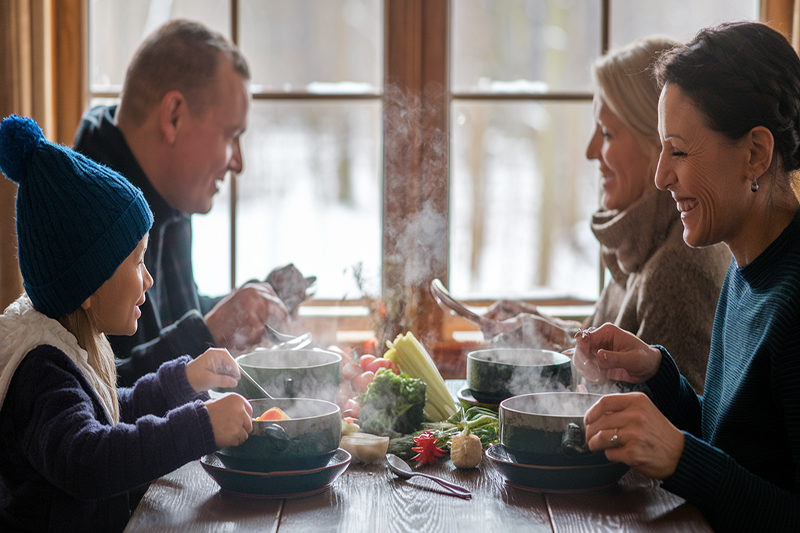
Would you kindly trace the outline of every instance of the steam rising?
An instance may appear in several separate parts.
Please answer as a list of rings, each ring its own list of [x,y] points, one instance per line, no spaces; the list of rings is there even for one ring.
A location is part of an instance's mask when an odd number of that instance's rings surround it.
[[[510,399],[503,402],[503,408],[526,413],[542,415],[582,418],[588,409],[600,399],[601,395],[582,393],[559,392],[554,394],[545,393],[521,396]]]
[[[333,401],[339,388],[341,356],[337,354],[320,350],[270,350],[260,349],[248,354],[242,355],[236,358],[237,362],[271,395],[276,398],[313,398]]]

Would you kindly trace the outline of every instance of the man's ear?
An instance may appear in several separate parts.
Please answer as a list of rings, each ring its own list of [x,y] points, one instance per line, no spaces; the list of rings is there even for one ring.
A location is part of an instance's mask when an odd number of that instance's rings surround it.
[[[758,126],[750,130],[746,138],[746,146],[749,152],[749,159],[750,175],[753,179],[757,179],[767,172],[772,163],[774,148],[774,138],[770,130],[762,126]]]
[[[160,109],[160,127],[163,135],[166,142],[171,145],[175,143],[179,130],[183,126],[184,118],[187,108],[185,98],[179,91],[174,90],[166,93],[162,99]]]

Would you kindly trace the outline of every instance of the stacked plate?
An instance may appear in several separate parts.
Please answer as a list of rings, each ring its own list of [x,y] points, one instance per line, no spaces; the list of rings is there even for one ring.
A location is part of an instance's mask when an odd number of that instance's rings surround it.
[[[351,460],[350,454],[342,449],[337,449],[326,465],[318,468],[302,470],[262,472],[231,469],[227,467],[216,453],[201,458],[201,464],[205,470],[219,485],[225,492],[248,497],[283,499],[303,497],[320,493],[328,489],[332,484],[347,468]]]
[[[234,493],[261,497],[284,498],[311,495],[326,489],[349,465],[351,457],[348,452],[338,447],[341,440],[341,428],[340,409],[336,404],[322,400],[301,398],[249,400],[255,416],[278,407],[290,419],[266,420],[254,420],[252,432],[246,441],[239,446],[223,448],[217,452],[201,459],[202,466],[223,490]]]
[[[560,492],[565,493],[590,491],[612,486],[628,471],[629,467],[625,464],[606,462],[606,464],[562,466],[529,463],[517,458],[513,451],[509,450],[502,444],[495,444],[486,450],[486,456],[500,471],[505,478],[508,485],[521,489],[542,492]]]
[[[500,442],[486,450],[486,456],[503,474],[508,484],[520,488],[545,492],[578,492],[603,488],[614,484],[630,469],[626,464],[608,462],[603,451],[591,452],[585,442],[584,414],[601,395],[573,392],[553,392],[522,395],[509,398],[499,404]]]

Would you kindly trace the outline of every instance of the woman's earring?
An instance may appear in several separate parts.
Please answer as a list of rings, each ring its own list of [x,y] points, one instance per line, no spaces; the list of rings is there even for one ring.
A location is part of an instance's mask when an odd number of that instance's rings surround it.
[[[754,194],[755,193],[757,192],[759,188],[759,185],[756,178],[751,183],[751,190]]]

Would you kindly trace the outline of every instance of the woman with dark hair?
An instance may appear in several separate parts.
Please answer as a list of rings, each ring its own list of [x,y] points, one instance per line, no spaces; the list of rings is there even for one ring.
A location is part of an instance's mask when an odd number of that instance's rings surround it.
[[[577,336],[576,365],[604,373],[607,378],[636,383],[642,392],[604,396],[585,415],[587,441],[592,450],[604,449],[609,460],[623,462],[644,474],[663,480],[663,487],[699,506],[715,530],[800,531],[800,211],[791,183],[793,172],[800,168],[800,58],[781,34],[760,23],[739,22],[702,30],[692,41],[661,56],[654,70],[662,90],[659,105],[659,130],[662,146],[656,178],[658,188],[670,191],[681,215],[685,243],[700,248],[724,241],[733,255],[721,292],[714,322],[704,396],[697,396],[663,347],[651,346],[610,323]]]

